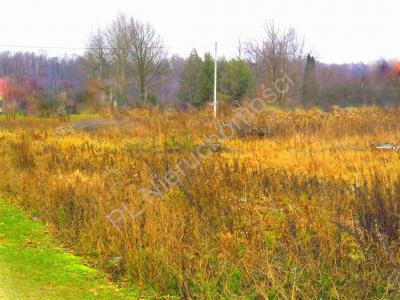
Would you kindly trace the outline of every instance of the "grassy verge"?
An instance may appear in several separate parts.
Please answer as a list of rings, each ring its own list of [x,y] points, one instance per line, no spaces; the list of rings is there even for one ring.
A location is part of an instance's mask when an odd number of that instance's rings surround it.
[[[80,258],[68,253],[52,240],[43,224],[39,221],[31,220],[0,199],[0,299],[8,300],[27,299],[137,299],[141,297],[133,292],[118,288],[106,280],[100,272],[83,264]]]

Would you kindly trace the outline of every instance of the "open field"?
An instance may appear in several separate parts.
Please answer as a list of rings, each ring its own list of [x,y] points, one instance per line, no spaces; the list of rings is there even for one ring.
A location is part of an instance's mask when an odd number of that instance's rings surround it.
[[[113,116],[94,116],[102,126],[76,119],[75,127],[57,119],[18,119],[14,121],[0,120],[0,191],[6,199],[16,203],[50,224],[58,239],[109,273],[116,280],[123,278],[125,283],[140,288],[153,287],[162,294],[197,299],[396,299],[400,296],[399,268],[400,216],[400,153],[395,150],[377,150],[374,145],[385,142],[400,144],[400,110],[364,107],[348,109],[334,109],[330,112],[294,110],[288,111],[272,108],[256,115],[249,122],[235,122],[240,128],[233,131],[215,124],[207,110],[194,113],[158,112],[154,110],[132,110]],[[232,119],[237,120],[234,110],[224,112],[220,124],[232,124]],[[222,132],[230,137],[216,140],[215,135]]]

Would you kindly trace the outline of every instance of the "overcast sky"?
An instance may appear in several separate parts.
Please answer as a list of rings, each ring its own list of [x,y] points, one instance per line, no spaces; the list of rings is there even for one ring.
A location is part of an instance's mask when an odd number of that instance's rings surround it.
[[[85,47],[90,32],[109,23],[120,12],[152,24],[163,38],[170,54],[177,53],[186,57],[192,48],[198,49],[200,53],[213,50],[213,41],[219,41],[220,55],[232,56],[236,54],[236,44],[240,36],[243,41],[262,35],[262,28],[267,20],[273,20],[279,25],[284,27],[293,26],[306,41],[306,45],[322,62],[373,62],[380,58],[400,58],[400,36],[399,32],[400,0],[307,0],[303,1],[293,0],[187,0],[183,1],[173,0],[166,1],[144,0],[11,0],[1,0],[0,33],[0,45],[25,45],[43,47],[47,46],[77,48]],[[49,55],[60,55],[64,53],[82,53],[83,50],[46,49]],[[1,46],[1,50],[9,49]],[[21,48],[23,50],[38,50]]]

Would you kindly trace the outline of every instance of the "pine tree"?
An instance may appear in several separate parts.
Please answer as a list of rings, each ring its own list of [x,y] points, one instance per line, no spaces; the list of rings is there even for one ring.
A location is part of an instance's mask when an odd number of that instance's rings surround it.
[[[302,83],[301,93],[302,99],[305,104],[317,105],[318,103],[318,89],[316,77],[316,61],[314,57],[309,54],[308,53],[307,57],[305,69],[304,74],[303,85]]]
[[[199,84],[199,92],[200,100],[203,104],[204,103],[211,100],[213,98],[214,78],[214,60],[211,55],[210,53],[206,53],[204,59],[201,70],[201,74]]]
[[[180,81],[179,83],[178,98],[186,102],[195,103],[200,101],[200,85],[199,83],[201,78],[202,66],[202,60],[197,53],[197,52],[194,48],[189,56],[184,63]]]
[[[180,81],[178,93],[178,97],[183,101],[195,104],[203,104],[213,99],[214,81],[214,58],[207,52],[202,60],[194,49],[185,61]],[[235,59],[228,61],[223,57],[218,63],[218,92],[222,93],[228,97],[229,101],[240,101],[247,95],[252,83],[252,75],[251,71],[244,61],[239,59]]]
[[[229,96],[229,101],[241,101],[248,93],[252,83],[252,72],[243,60],[239,59],[234,59],[223,63],[219,63],[221,72],[219,72],[221,76],[220,83],[220,91]]]

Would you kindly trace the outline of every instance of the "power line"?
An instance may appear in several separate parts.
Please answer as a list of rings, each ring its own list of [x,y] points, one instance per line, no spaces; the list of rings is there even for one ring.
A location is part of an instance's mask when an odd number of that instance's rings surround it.
[[[3,48],[13,48],[32,49],[47,49],[66,50],[84,50],[89,48],[77,47],[67,47],[49,46],[41,46],[23,45],[18,45],[4,44],[0,44],[0,47]]]
[[[32,49],[37,49],[42,50],[40,49],[65,50],[126,50],[131,48],[117,47],[76,47],[62,46],[40,45],[33,45],[13,44],[0,44],[0,48],[11,48]],[[142,48],[151,49],[169,49],[172,47],[160,46],[147,46]],[[214,44],[203,44],[205,45],[199,47],[205,47],[214,46]],[[229,46],[227,47],[234,48],[233,46]]]
[[[46,46],[20,45],[4,44],[0,44],[1,49],[2,48],[12,48],[33,49],[42,49],[63,50],[126,50],[131,48],[113,47],[74,47],[54,46]],[[147,46],[142,48],[151,49],[166,49],[169,47],[161,46],[154,47],[152,46]]]

